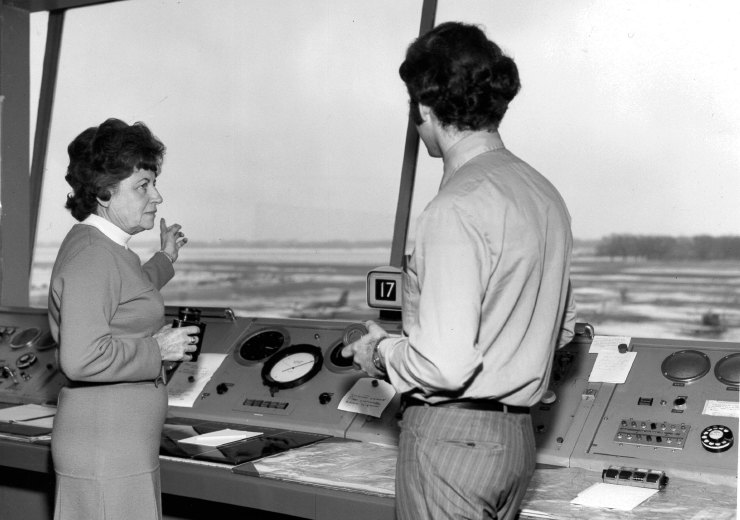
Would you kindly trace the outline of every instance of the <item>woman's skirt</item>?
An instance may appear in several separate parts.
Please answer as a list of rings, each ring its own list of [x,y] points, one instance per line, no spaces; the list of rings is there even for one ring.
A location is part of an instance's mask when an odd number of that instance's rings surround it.
[[[52,437],[52,454],[57,481],[54,520],[160,520],[162,515],[158,457],[160,438],[167,410],[166,386],[155,387],[153,382],[90,385],[76,384],[63,388],[60,394]]]

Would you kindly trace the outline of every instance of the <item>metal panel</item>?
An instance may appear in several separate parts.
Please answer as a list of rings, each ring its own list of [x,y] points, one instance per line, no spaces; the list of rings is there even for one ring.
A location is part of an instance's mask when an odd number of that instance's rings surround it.
[[[30,97],[30,45],[29,12],[5,5],[0,5],[0,95],[3,99],[2,114],[0,124],[0,202],[2,206],[0,217],[0,305],[27,306],[29,301],[29,268],[31,261],[29,205],[29,143],[30,121],[29,111]]]

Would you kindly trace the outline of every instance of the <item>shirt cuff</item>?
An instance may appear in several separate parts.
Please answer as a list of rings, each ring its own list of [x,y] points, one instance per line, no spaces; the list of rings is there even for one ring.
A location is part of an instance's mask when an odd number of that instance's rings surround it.
[[[400,337],[389,337],[382,339],[378,345],[378,352],[384,365],[386,370],[387,378],[398,393],[404,393],[409,391],[416,387],[406,383],[399,373],[399,367],[395,367],[393,363],[398,361],[397,351],[399,346],[401,348],[408,338],[402,336]],[[400,370],[403,371],[402,366]]]

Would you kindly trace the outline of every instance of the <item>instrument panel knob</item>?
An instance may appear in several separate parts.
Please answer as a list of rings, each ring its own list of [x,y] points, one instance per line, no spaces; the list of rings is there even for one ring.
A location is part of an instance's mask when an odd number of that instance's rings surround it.
[[[554,403],[557,399],[557,396],[555,392],[551,390],[547,390],[543,395],[540,401],[544,404],[550,404]]]

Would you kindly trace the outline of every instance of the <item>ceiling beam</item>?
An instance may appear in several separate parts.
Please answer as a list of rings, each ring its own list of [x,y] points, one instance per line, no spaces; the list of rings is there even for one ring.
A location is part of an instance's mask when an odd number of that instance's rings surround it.
[[[43,11],[49,11],[74,8],[113,2],[123,0],[2,0],[2,4],[24,10],[31,13]]]

